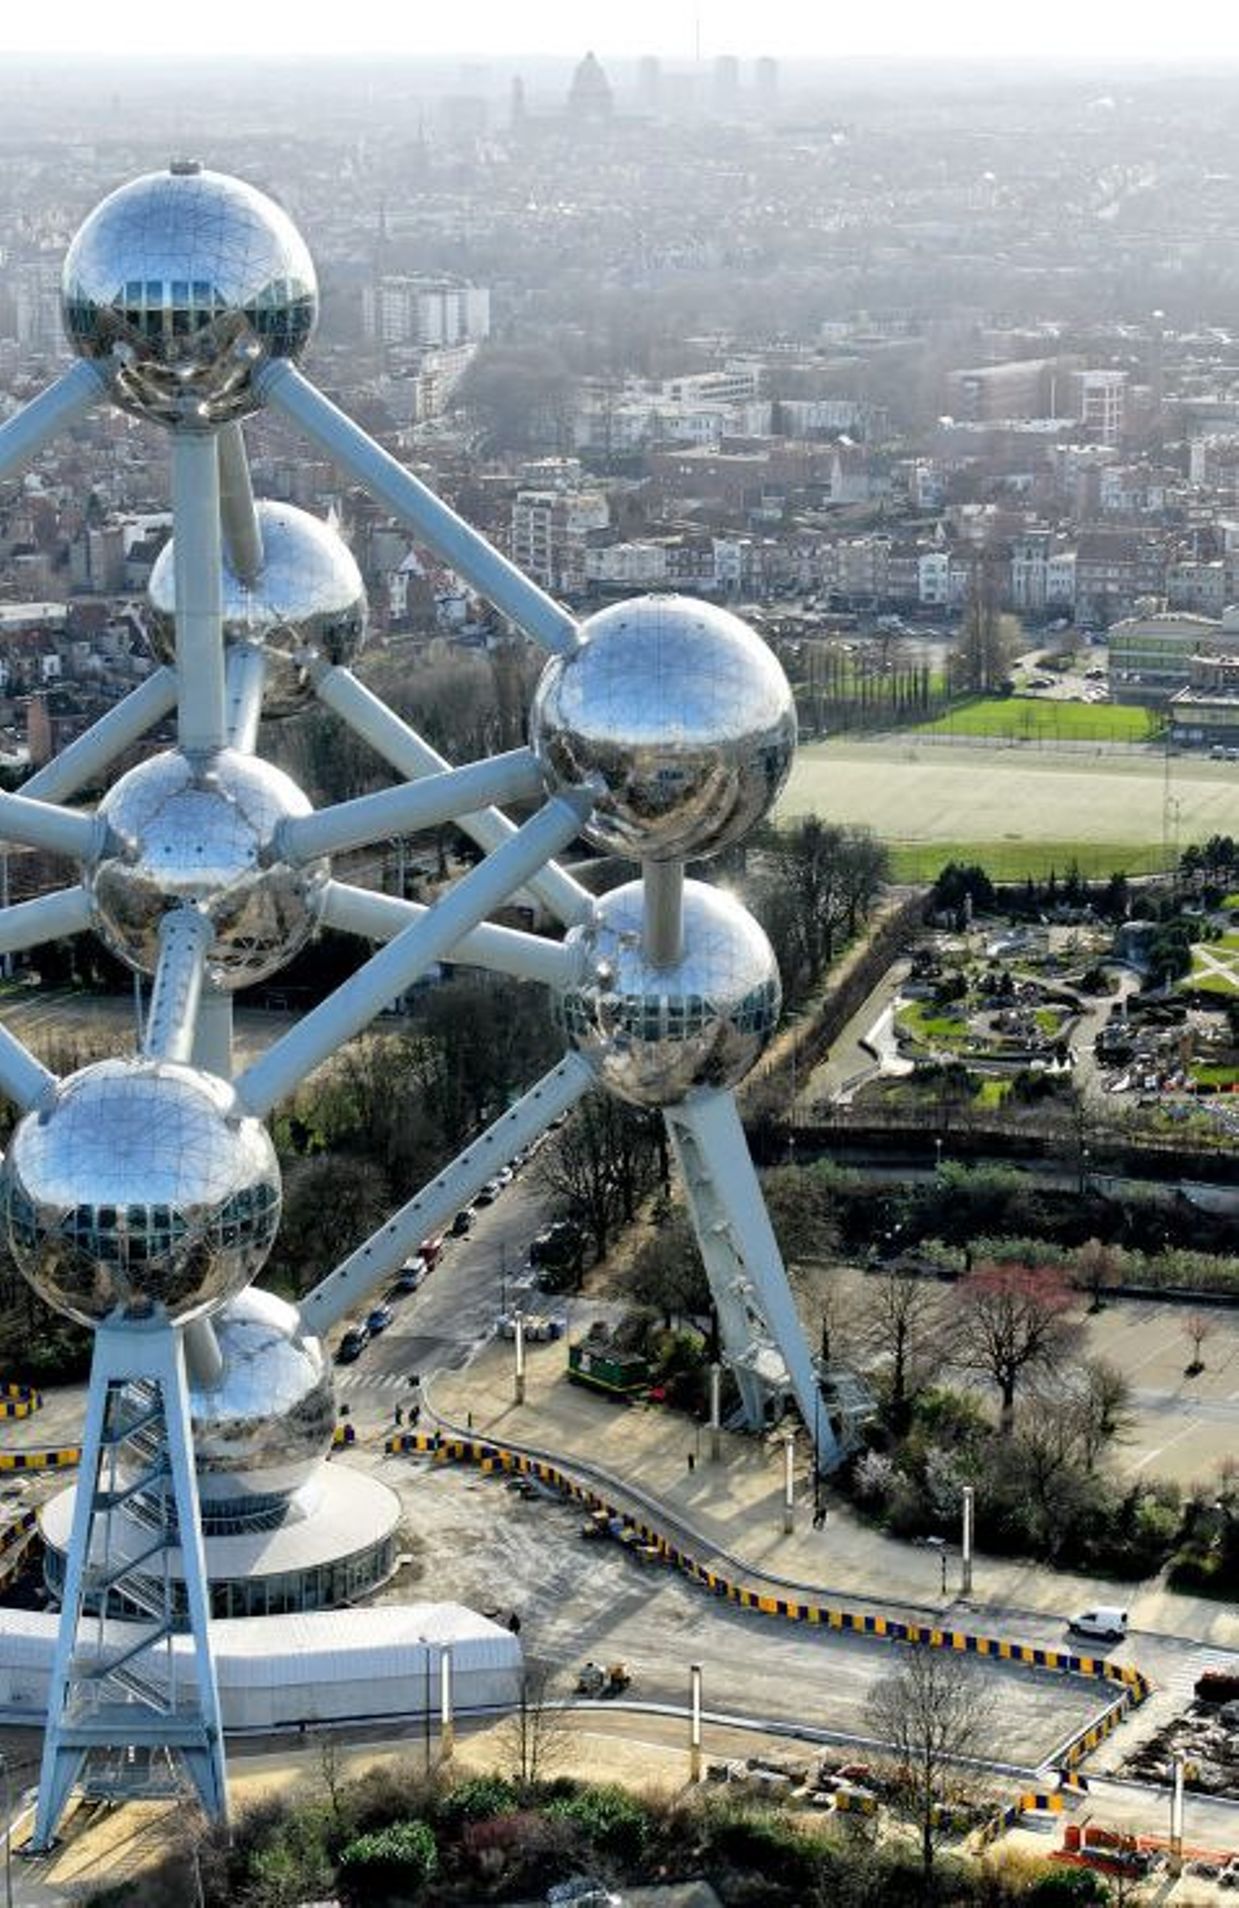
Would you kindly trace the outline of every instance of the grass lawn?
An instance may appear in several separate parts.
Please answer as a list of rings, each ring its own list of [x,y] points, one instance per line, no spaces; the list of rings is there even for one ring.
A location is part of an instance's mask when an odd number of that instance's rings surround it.
[[[1155,739],[1161,725],[1142,708],[1100,703],[1088,703],[1018,696],[1006,697],[979,697],[960,704],[932,721],[917,727],[925,732],[998,737],[1032,741],[1050,739],[1145,742]]]
[[[1229,1089],[1239,1085],[1239,1066],[1211,1065],[1191,1065],[1190,1071],[1192,1078],[1200,1085],[1211,1085],[1220,1089]]]
[[[899,1010],[897,1019],[900,1029],[912,1037],[926,1043],[938,1041],[957,1042],[963,1039],[967,1032],[966,1022],[961,1018],[935,1010],[931,1004],[914,1001],[905,1004]]]
[[[895,842],[890,845],[895,880],[907,882],[932,882],[948,861],[982,865],[994,881],[1011,882],[1046,878],[1052,871],[1062,878],[1075,863],[1083,877],[1101,881],[1116,873],[1131,875],[1159,872],[1166,865],[1161,844],[1091,843],[1076,841],[999,841]]]

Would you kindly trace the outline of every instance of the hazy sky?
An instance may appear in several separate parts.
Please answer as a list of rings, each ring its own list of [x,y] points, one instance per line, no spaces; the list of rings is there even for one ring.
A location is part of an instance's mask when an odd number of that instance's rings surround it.
[[[812,0],[621,0],[607,7],[571,0],[462,0],[440,7],[411,5],[408,0],[312,0],[288,7],[256,6],[252,0],[212,0],[206,9],[175,3],[116,12],[94,0],[58,0],[46,7],[6,0],[0,6],[0,51],[134,54],[365,53],[377,51],[432,56],[578,55],[591,47],[604,59],[650,52],[677,59],[723,54],[829,57],[864,55],[964,57],[1031,56],[1051,61],[1146,59],[1188,60],[1194,64],[1239,58],[1239,8],[1230,0],[1180,0],[1172,6],[1117,0],[1040,0],[1018,7],[994,0],[886,0],[885,6],[853,7]]]

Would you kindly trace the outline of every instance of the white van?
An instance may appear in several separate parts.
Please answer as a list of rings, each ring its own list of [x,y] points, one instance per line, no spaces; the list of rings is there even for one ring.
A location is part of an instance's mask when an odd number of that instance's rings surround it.
[[[1111,1641],[1122,1640],[1127,1635],[1128,1613],[1124,1610],[1111,1606],[1098,1606],[1077,1613],[1070,1618],[1068,1628],[1079,1635]]]

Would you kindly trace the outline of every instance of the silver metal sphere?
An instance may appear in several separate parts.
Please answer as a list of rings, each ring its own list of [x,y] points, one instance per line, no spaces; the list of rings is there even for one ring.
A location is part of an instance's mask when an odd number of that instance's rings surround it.
[[[215,931],[208,959],[211,984],[230,992],[275,974],[306,943],[317,922],[328,868],[325,860],[294,866],[277,858],[274,835],[281,820],[310,813],[310,804],[287,775],[260,759],[225,749],[201,763],[173,750],[138,764],[118,781],[101,802],[97,815],[107,824],[95,861],[85,872],[97,932],[117,956],[142,973],[153,974],[157,960],[159,925],[166,911],[186,904],[209,916]]]
[[[17,1266],[48,1304],[86,1325],[167,1317],[177,1321],[210,1310],[241,1289],[262,1267],[276,1233],[282,1199],[275,1149],[262,1122],[240,1111],[231,1087],[214,1076],[171,1062],[110,1058],[64,1078],[49,1105],[26,1114],[14,1131],[0,1177],[0,1205]]]
[[[796,739],[795,703],[780,665],[758,636],[736,616],[715,605],[677,596],[647,596],[607,607],[582,624],[580,648],[549,661],[532,704],[531,739],[550,790],[592,781],[600,790],[585,836],[602,850],[634,859],[659,861],[710,856],[746,834],[774,804],[789,772]]]
[[[360,572],[344,540],[325,522],[288,504],[259,501],[256,508],[263,550],[263,568],[257,583],[251,587],[238,578],[225,558],[223,570],[224,638],[262,646],[268,658],[263,701],[264,712],[269,718],[295,714],[312,697],[311,662],[350,665],[365,645],[368,603]],[[175,602],[173,540],[161,550],[150,576],[148,632],[160,661],[175,662]]]
[[[211,425],[238,419],[260,408],[252,377],[265,361],[300,357],[310,339],[317,319],[318,299],[315,271],[305,243],[284,211],[266,196],[239,180],[189,164],[174,164],[168,171],[140,177],[109,195],[86,219],[69,248],[63,274],[62,315],[69,342],[77,354],[100,365],[114,402],[140,416],[169,424]]]
[[[565,945],[578,951],[584,977],[560,996],[559,1011],[569,1045],[591,1065],[600,1083],[627,1101],[646,1107],[673,1106],[698,1089],[732,1088],[750,1071],[772,1036],[780,1013],[781,987],[776,959],[764,931],[740,903],[724,891],[701,882],[683,884],[683,954],[674,965],[654,967],[642,947],[643,885],[635,881],[602,897],[591,920],[571,930]]]
[[[199,1493],[205,1507],[224,1501],[285,1498],[309,1481],[331,1446],[336,1416],[331,1370],[319,1339],[305,1332],[295,1308],[273,1294],[250,1286],[213,1315],[211,1322],[223,1359],[223,1372],[215,1385],[190,1384],[190,1409]]]

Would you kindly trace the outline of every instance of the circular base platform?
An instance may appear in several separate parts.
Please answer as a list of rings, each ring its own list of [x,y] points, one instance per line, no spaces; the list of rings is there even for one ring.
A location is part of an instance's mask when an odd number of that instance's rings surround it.
[[[288,1516],[278,1527],[205,1536],[212,1618],[263,1616],[334,1608],[369,1594],[395,1572],[401,1503],[395,1492],[366,1473],[329,1462],[290,1501]],[[77,1488],[73,1486],[50,1500],[40,1511],[40,1528],[45,1544],[45,1577],[52,1597],[60,1602]],[[138,1556],[150,1551],[150,1527],[127,1516],[124,1508],[113,1513],[109,1565],[110,1574],[125,1555]],[[181,1551],[169,1551],[176,1614],[184,1619],[186,1612]],[[108,1609],[114,1616],[147,1616],[147,1612],[114,1595]],[[96,1523],[95,1561],[102,1562],[104,1519]]]

